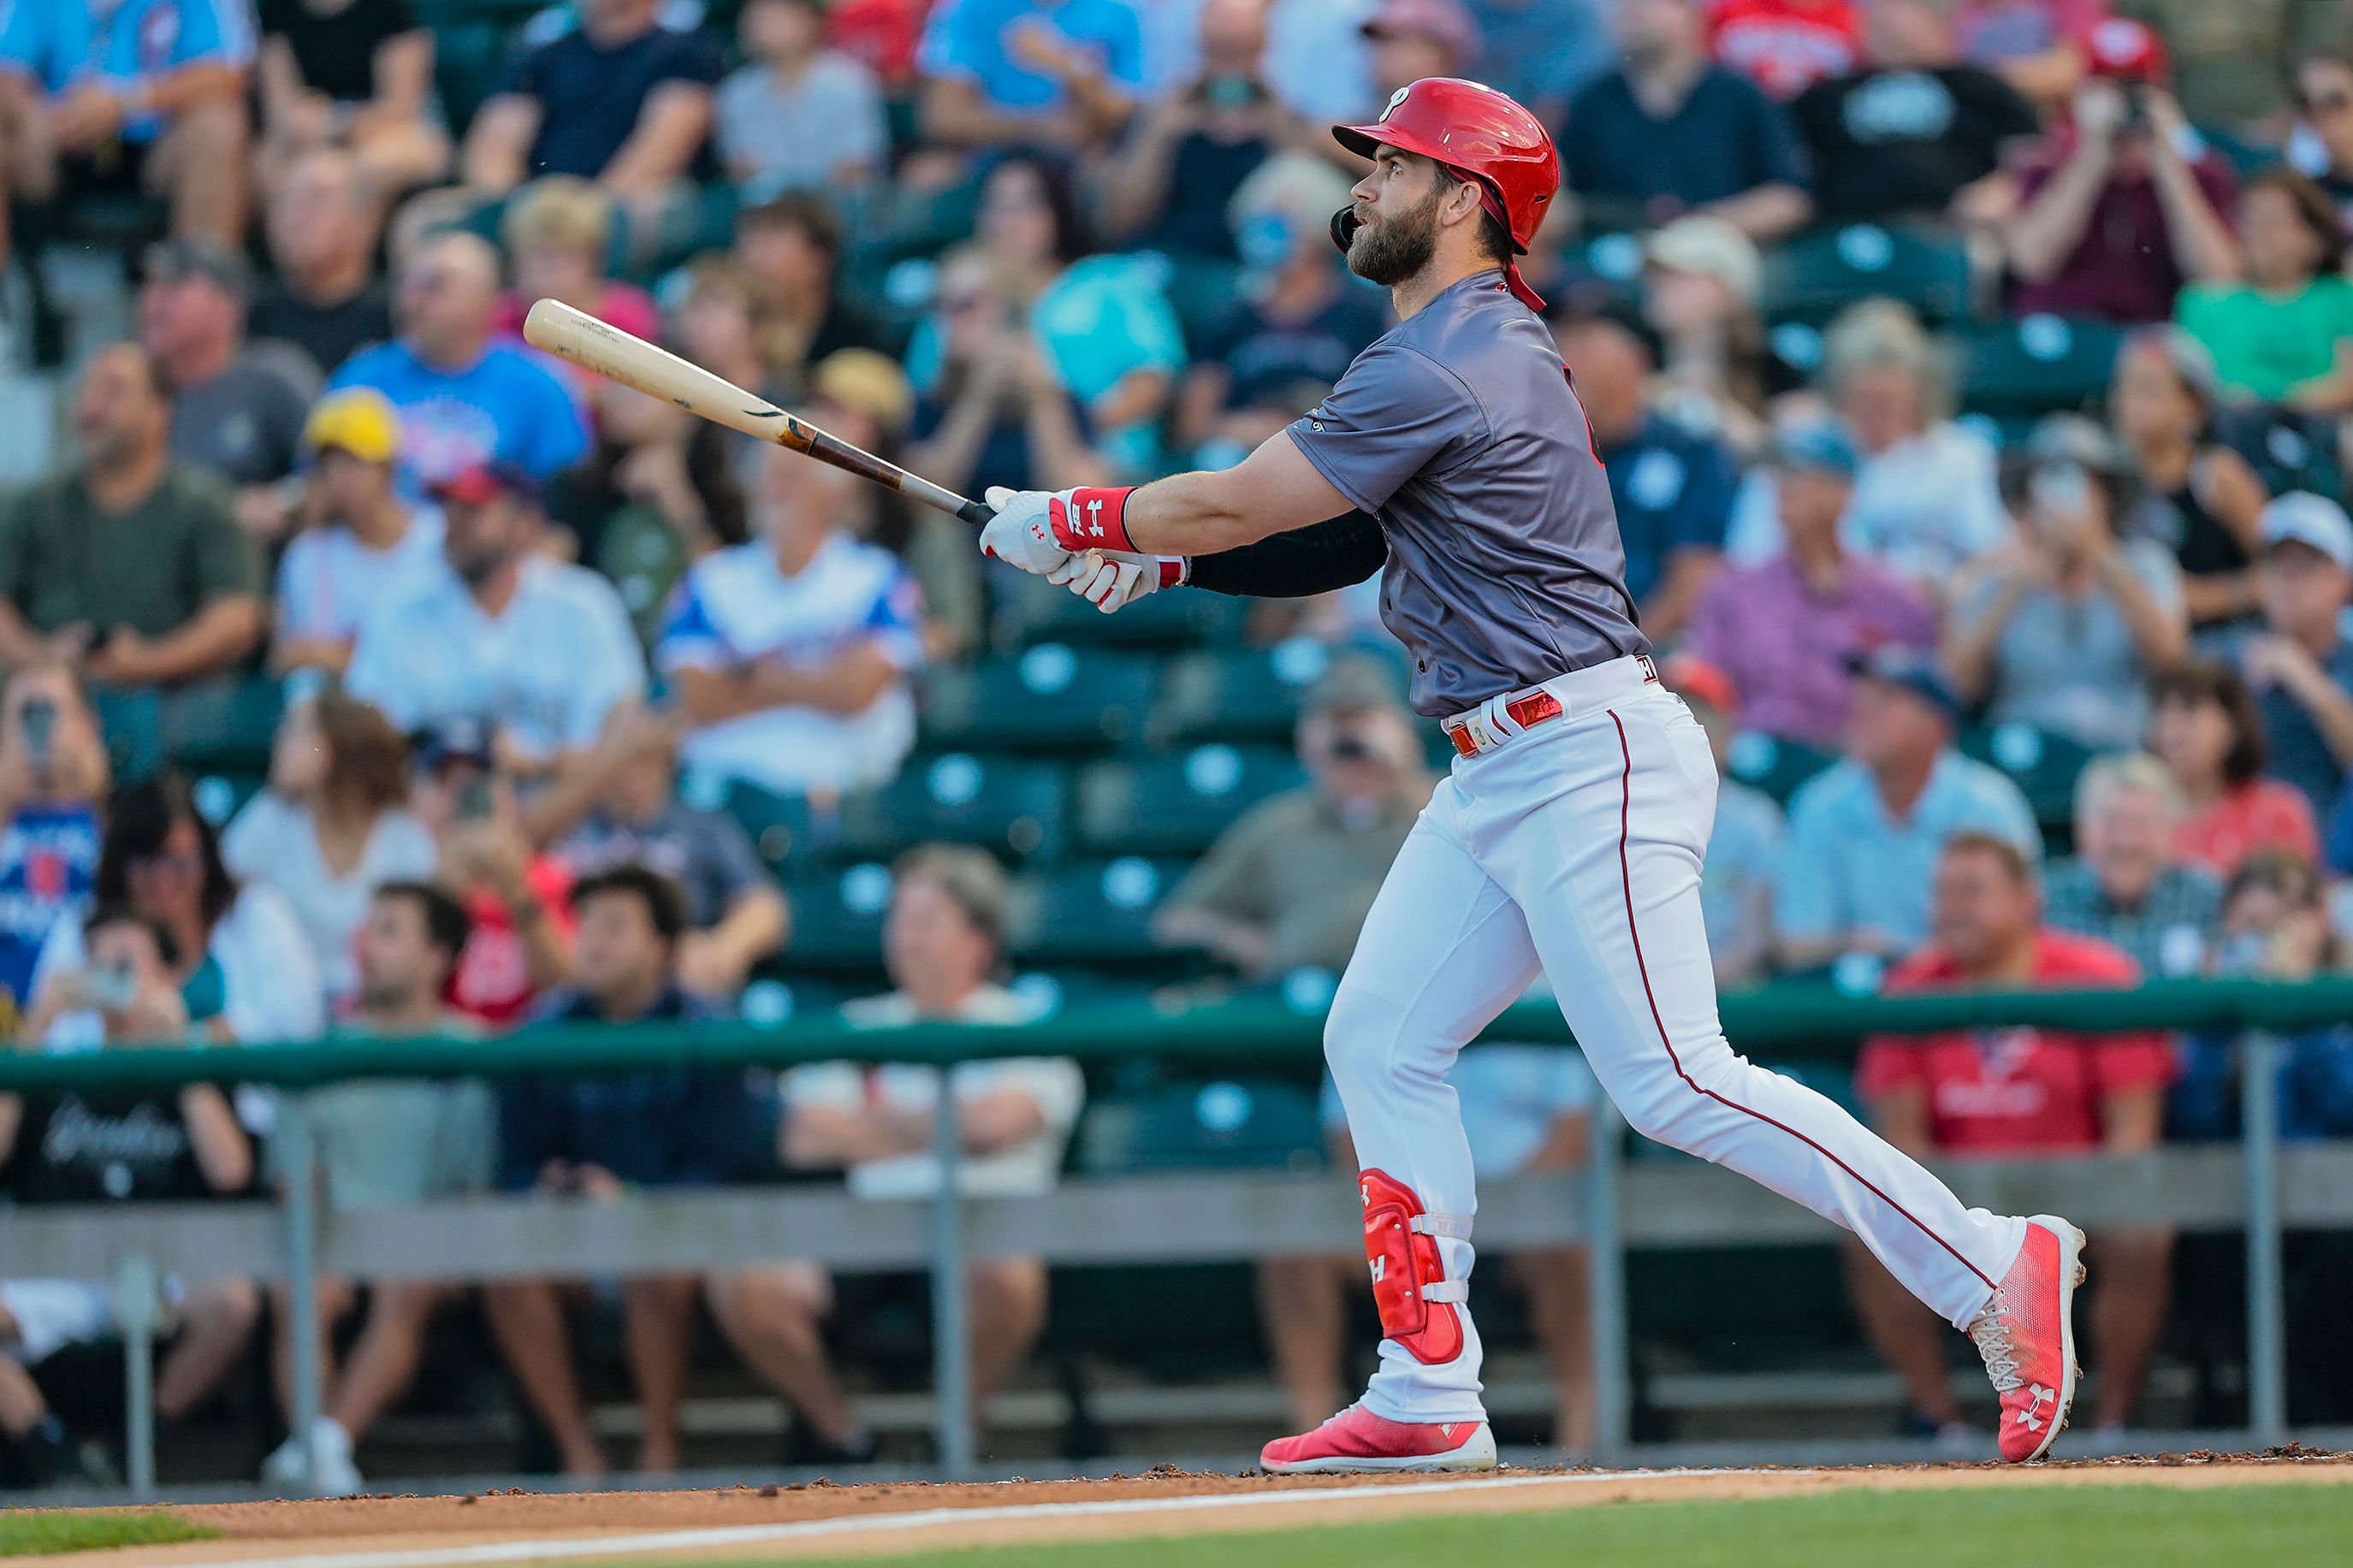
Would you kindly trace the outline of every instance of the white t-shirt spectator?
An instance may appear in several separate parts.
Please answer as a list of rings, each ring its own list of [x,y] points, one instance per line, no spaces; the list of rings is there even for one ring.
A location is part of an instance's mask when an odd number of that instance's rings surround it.
[[[849,789],[885,782],[894,774],[914,739],[914,702],[905,675],[922,663],[922,605],[914,582],[895,555],[838,532],[791,578],[783,574],[772,547],[759,540],[716,552],[693,566],[674,595],[655,654],[664,675],[690,668],[723,672],[771,660],[815,666],[871,639],[903,675],[864,710],[846,716],[797,706],[773,707],[698,730],[685,740],[681,755],[687,769],[717,780],[743,780],[779,794]]]
[[[459,720],[492,725],[526,755],[543,759],[594,744],[614,706],[641,699],[647,687],[644,662],[627,612],[611,583],[585,568],[535,555],[523,562],[517,592],[500,617],[488,616],[461,581],[445,567],[381,606],[363,627],[345,683],[349,693],[375,704],[401,730],[410,732]]]
[[[1052,1190],[1059,1180],[1065,1151],[1084,1100],[1083,1077],[1077,1063],[1068,1058],[1026,1058],[959,1063],[951,1069],[958,1105],[1010,1090],[1024,1093],[1038,1106],[1043,1125],[1034,1137],[993,1153],[965,1157],[957,1166],[957,1190],[971,1196],[1033,1195]],[[929,1114],[939,1105],[940,1069],[914,1065],[866,1066],[836,1061],[792,1068],[780,1079],[787,1115],[794,1105],[820,1106],[851,1113],[880,1104],[911,1114]],[[937,1194],[941,1177],[938,1159],[927,1151],[863,1163],[848,1172],[848,1188],[854,1197],[906,1200]],[[974,993],[958,1014],[962,1022],[1009,1025],[1031,1021],[1038,1009],[1000,986],[986,986]],[[839,1011],[845,1021],[860,1027],[899,1027],[917,1021],[913,1004],[903,993],[846,1003]]]
[[[353,641],[377,605],[421,584],[442,561],[443,524],[438,508],[420,505],[411,509],[407,529],[399,542],[381,552],[364,545],[347,529],[340,526],[306,530],[287,545],[277,573],[275,631],[279,637]]]
[[[1907,582],[1942,591],[1959,567],[2004,542],[2011,529],[2000,492],[1997,456],[1985,440],[1956,424],[1938,425],[1862,460],[1841,526],[1841,538],[1850,550],[1873,560]],[[1761,466],[1750,471],[1737,494],[1727,535],[1726,556],[1748,565],[1771,558],[1784,548],[1771,470]]]
[[[865,65],[844,54],[828,51],[810,61],[797,80],[784,84],[771,67],[755,62],[735,70],[720,84],[715,98],[714,136],[729,178],[765,197],[786,188],[828,188],[849,170],[862,169],[867,178],[882,170],[888,152],[888,130],[881,89]]]
[[[266,790],[254,797],[225,831],[220,844],[226,863],[240,882],[267,884],[281,892],[305,933],[330,998],[350,995],[358,983],[352,940],[364,921],[373,890],[387,881],[427,879],[435,874],[438,854],[431,832],[411,813],[396,808],[377,817],[356,866],[340,877],[329,869],[320,850],[313,815],[310,808]]]

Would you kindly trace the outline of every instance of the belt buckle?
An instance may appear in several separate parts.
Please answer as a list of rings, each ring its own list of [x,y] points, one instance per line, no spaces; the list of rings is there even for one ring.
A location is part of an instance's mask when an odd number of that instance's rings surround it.
[[[1448,730],[1459,754],[1466,757],[1474,756],[1491,749],[1499,742],[1487,723],[1484,709],[1472,710]]]

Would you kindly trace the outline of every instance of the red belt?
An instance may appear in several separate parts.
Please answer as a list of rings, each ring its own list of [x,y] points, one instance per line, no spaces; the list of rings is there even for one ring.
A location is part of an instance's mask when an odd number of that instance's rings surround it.
[[[1505,703],[1504,714],[1524,730],[1558,717],[1564,712],[1561,703],[1548,691],[1538,689]],[[1469,757],[1478,754],[1479,745],[1466,723],[1447,727],[1448,736],[1460,755]]]

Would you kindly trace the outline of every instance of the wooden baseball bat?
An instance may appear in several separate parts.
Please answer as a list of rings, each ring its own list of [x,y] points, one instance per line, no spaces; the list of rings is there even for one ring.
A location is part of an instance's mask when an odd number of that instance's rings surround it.
[[[707,370],[554,299],[541,298],[529,308],[522,335],[533,345],[626,385],[663,399],[702,418],[807,455],[979,526],[996,515],[985,503],[962,496],[851,445]]]

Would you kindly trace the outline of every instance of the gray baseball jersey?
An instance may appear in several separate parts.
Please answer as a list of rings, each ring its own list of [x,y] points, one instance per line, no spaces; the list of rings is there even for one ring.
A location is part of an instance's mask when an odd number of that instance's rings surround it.
[[[1381,595],[1382,619],[1414,658],[1411,702],[1424,716],[1441,717],[1570,670],[1650,650],[1623,585],[1624,554],[1608,483],[1556,348],[1538,318],[1503,288],[1499,270],[1460,279],[1359,355],[1324,403],[1288,427],[1293,443],[1346,499],[1381,521],[1389,549]]]

